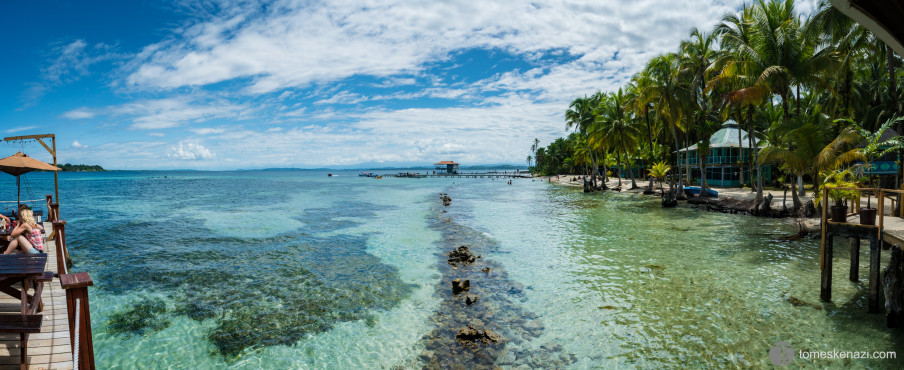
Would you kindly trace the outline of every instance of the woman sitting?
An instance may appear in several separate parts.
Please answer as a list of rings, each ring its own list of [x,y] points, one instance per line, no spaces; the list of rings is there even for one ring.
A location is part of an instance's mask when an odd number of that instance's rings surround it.
[[[19,222],[8,238],[10,242],[8,247],[4,254],[10,254],[18,249],[27,254],[35,254],[43,252],[44,246],[42,232],[44,228],[35,221],[32,211],[26,207],[20,207],[18,218]]]

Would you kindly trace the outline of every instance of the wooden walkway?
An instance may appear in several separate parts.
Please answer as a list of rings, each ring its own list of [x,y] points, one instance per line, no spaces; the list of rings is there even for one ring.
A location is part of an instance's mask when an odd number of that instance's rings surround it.
[[[61,287],[59,278],[55,277],[52,282],[46,283],[42,294],[44,320],[40,333],[30,335],[28,341],[28,363],[30,369],[73,369],[65,291]],[[0,370],[13,369],[19,369],[20,357],[19,340],[19,334],[0,334]],[[19,312],[21,308],[20,301],[5,294],[0,294],[0,312],[9,313]],[[49,254],[45,270],[56,272],[57,266],[55,249],[52,240],[48,240],[45,244],[45,251]],[[52,225],[48,222],[44,222],[46,235],[51,235]]]
[[[498,174],[476,173],[464,173],[460,174],[429,174],[424,176],[431,178],[532,178],[532,176],[527,173],[518,173]]]

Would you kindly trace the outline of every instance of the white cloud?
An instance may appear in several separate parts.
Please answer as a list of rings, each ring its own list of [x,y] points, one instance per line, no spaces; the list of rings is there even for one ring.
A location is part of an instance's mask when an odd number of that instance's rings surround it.
[[[191,129],[191,131],[199,135],[217,134],[225,132],[225,129],[221,128],[201,128],[197,129]]]
[[[691,27],[710,28],[727,12],[737,9],[743,1],[717,2],[665,2],[650,0],[631,2],[627,4],[592,1],[561,2],[556,0],[542,1],[423,2],[397,0],[375,4],[363,1],[326,1],[322,2],[288,1],[269,7],[262,13],[257,9],[238,15],[232,13],[186,28],[182,35],[151,46],[130,65],[127,84],[139,88],[174,88],[184,86],[201,86],[239,78],[251,78],[245,90],[250,93],[262,93],[292,87],[305,87],[315,83],[334,81],[355,75],[369,75],[407,82],[398,75],[425,70],[425,63],[448,59],[453,51],[475,48],[498,49],[529,56],[565,51],[576,56],[593,56],[591,62],[602,62],[612,58],[617,50],[629,70],[637,70],[649,57],[675,48]]]
[[[246,119],[252,110],[246,104],[238,104],[217,98],[210,98],[203,96],[177,96],[158,99],[142,99],[119,105],[93,109],[81,108],[64,113],[63,117],[71,119],[93,118],[99,116],[126,117],[131,120],[130,128],[142,130],[153,130],[170,128],[217,119],[226,118],[236,120]],[[217,133],[217,129],[198,129],[201,134]]]
[[[367,98],[357,94],[345,91],[338,93],[327,99],[318,100],[313,104],[356,104],[368,100]]]
[[[666,2],[651,0],[624,2],[566,0],[453,2],[392,0],[376,3],[361,0],[316,2],[285,0],[262,9],[237,6],[218,6],[226,12],[177,30],[171,37],[146,47],[123,67],[113,84],[139,99],[125,104],[96,109],[82,108],[62,114],[72,119],[106,116],[126,119],[130,129],[152,130],[163,129],[175,136],[207,135],[203,145],[195,140],[184,140],[175,145],[156,142],[133,142],[134,146],[104,145],[120,164],[139,168],[182,167],[186,158],[199,167],[216,168],[342,165],[375,162],[433,163],[451,156],[464,163],[522,163],[535,136],[545,143],[565,134],[564,111],[574,97],[618,89],[654,55],[675,50],[693,26],[707,32],[726,13],[738,10],[743,0],[721,0],[706,2]],[[462,56],[475,49],[531,62],[516,69],[495,69],[480,63],[469,64]],[[802,11],[814,8],[814,0],[798,2]],[[254,118],[254,129],[237,121]],[[439,104],[422,104],[421,98],[443,101]],[[216,127],[191,127],[202,122]],[[488,68],[480,71],[458,69]]]
[[[171,147],[168,156],[174,158],[187,160],[206,159],[212,159],[217,156],[197,141],[180,141],[175,147]]]
[[[95,117],[96,113],[86,108],[80,108],[63,113],[62,117],[73,120],[82,119],[87,119]]]
[[[37,129],[38,127],[39,126],[29,125],[31,126],[26,126],[16,127],[9,129],[5,130],[6,133],[13,133],[31,130]]]
[[[24,108],[34,105],[53,89],[76,81],[89,74],[91,67],[97,63],[124,57],[113,52],[113,46],[101,43],[90,45],[83,39],[77,39],[67,43],[59,43],[50,46],[51,55],[46,64],[41,70],[40,82],[32,82],[27,84],[28,88],[23,92]]]
[[[77,148],[87,148],[87,146],[82,144],[77,140],[75,140],[71,145],[72,147]]]

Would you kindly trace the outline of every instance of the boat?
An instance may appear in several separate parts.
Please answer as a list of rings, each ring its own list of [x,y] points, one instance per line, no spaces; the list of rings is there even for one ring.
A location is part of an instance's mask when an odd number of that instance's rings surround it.
[[[328,173],[328,177],[332,177],[334,175],[332,173]]]
[[[377,177],[377,175],[371,172],[363,172],[358,175],[361,177]]]
[[[697,186],[685,186],[684,188],[685,192],[690,194],[699,195],[701,190],[701,188]],[[710,188],[707,188],[706,191],[707,195],[712,197],[716,197],[718,196],[718,192]]]

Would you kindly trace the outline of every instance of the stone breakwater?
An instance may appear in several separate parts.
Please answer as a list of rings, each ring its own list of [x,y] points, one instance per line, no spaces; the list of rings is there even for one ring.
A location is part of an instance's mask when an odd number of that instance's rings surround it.
[[[419,357],[420,365],[428,369],[453,368],[493,368],[497,366],[548,368],[556,368],[575,363],[576,355],[563,353],[561,346],[555,343],[547,343],[538,350],[516,350],[527,347],[520,345],[540,337],[544,329],[544,325],[537,315],[522,308],[521,304],[525,299],[525,287],[519,283],[511,280],[502,265],[492,260],[491,255],[498,250],[497,242],[480,231],[455,222],[450,207],[454,207],[451,196],[443,192],[439,197],[442,205],[436,204],[434,216],[430,221],[430,227],[441,232],[442,238],[437,244],[438,268],[442,276],[435,293],[443,300],[431,319],[434,329],[421,339],[424,349]]]

